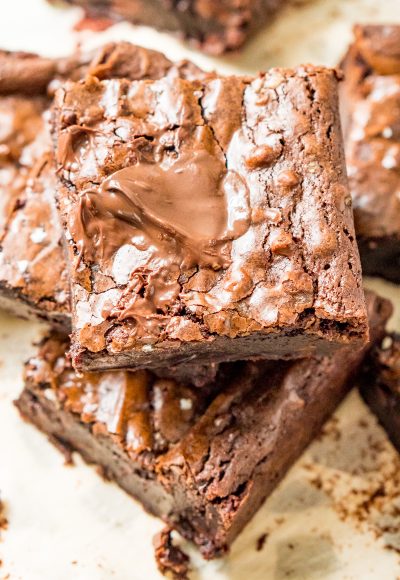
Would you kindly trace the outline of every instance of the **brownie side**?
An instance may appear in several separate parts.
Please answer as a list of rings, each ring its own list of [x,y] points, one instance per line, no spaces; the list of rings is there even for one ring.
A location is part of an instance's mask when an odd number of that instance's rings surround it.
[[[100,16],[128,20],[134,23],[148,25],[157,29],[175,31],[207,52],[213,54],[220,54],[224,52],[240,48],[251,34],[255,30],[271,19],[276,12],[285,4],[285,0],[243,0],[239,2],[232,0],[225,0],[221,1],[207,0],[200,2],[196,0],[180,0],[171,2],[164,0],[104,0],[100,2],[96,0],[65,0],[71,4],[82,6],[93,17]]]
[[[400,336],[395,334],[385,336],[382,342],[374,347],[365,362],[362,375],[360,389],[362,395],[365,401],[373,411],[388,434],[395,447],[400,451]]]
[[[101,78],[113,77],[142,78],[161,78],[167,73],[190,77],[205,74],[193,64],[184,61],[175,65],[160,53],[132,45],[126,42],[112,43],[88,53],[77,53],[69,57],[51,60],[25,53],[0,52],[0,111],[2,123],[0,136],[0,307],[24,318],[39,318],[66,330],[70,329],[69,283],[62,242],[62,232],[58,216],[53,207],[56,178],[51,152],[52,146],[44,115],[50,104],[49,94],[66,78],[79,79],[88,74]]]
[[[156,379],[149,371],[121,371],[81,375],[75,374],[65,353],[67,342],[53,336],[42,345],[37,355],[27,363],[25,371],[25,390],[16,404],[24,417],[45,432],[53,442],[65,449],[80,452],[89,463],[95,463],[132,496],[140,500],[148,511],[160,517],[197,545],[207,559],[222,555],[313,437],[348,390],[364,352],[346,348],[330,357],[298,361],[233,363],[220,368],[214,384],[205,389],[191,389],[176,381]],[[390,302],[369,293],[368,305],[372,341],[382,338],[386,321],[391,313]]]
[[[280,358],[321,354],[348,343],[361,344],[366,340],[367,326],[358,252],[355,242],[350,197],[348,193],[336,99],[337,81],[334,71],[314,67],[295,70],[276,69],[256,79],[224,78],[190,82],[169,77],[155,82],[99,81],[89,78],[83,83],[70,83],[57,93],[54,115],[54,131],[58,144],[59,203],[68,241],[72,276],[74,332],[73,339],[74,365],[87,370],[177,364],[196,356],[201,362],[259,357]]]
[[[342,89],[342,105],[345,130],[345,145],[350,187],[353,199],[356,231],[364,274],[380,276],[395,282],[400,281],[400,202],[398,194],[400,181],[400,26],[355,26],[355,38],[343,63],[345,78]]]

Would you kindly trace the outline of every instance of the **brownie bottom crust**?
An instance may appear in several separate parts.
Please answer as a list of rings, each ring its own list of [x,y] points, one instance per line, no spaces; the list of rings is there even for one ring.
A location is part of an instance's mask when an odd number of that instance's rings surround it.
[[[70,315],[59,312],[55,306],[54,311],[50,310],[53,304],[49,299],[46,304],[44,300],[35,305],[30,296],[26,296],[23,292],[18,289],[0,281],[0,309],[22,319],[41,321],[48,323],[58,331],[67,333],[70,329]]]

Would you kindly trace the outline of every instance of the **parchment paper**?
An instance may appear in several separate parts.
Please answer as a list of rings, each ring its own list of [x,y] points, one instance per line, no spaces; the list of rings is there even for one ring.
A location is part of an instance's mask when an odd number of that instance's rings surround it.
[[[197,579],[262,580],[395,580],[400,578],[400,515],[400,462],[384,433],[354,391],[343,404],[320,438],[306,452],[235,543],[229,557],[208,564],[188,545],[194,568],[192,577]],[[33,351],[32,342],[43,333],[44,326],[12,318],[0,312],[0,490],[9,524],[7,530],[0,530],[0,580],[152,580],[160,577],[153,558],[151,538],[162,526],[161,522],[144,513],[140,506],[114,485],[103,481],[94,470],[77,459],[75,467],[65,467],[60,453],[35,429],[21,421],[12,403],[22,389],[22,363]],[[249,44],[242,54],[214,60],[189,49],[170,36],[145,28],[119,24],[101,34],[72,32],[73,25],[82,15],[81,10],[50,7],[44,0],[3,0],[0,22],[0,44],[2,48],[35,51],[51,56],[67,54],[80,42],[87,46],[98,45],[108,39],[124,39],[163,51],[172,59],[189,58],[208,69],[216,68],[222,72],[251,72],[277,65],[287,66],[308,62],[335,65],[345,50],[353,21],[400,22],[400,0],[312,0],[287,10]],[[368,285],[395,301],[397,311],[390,325],[400,331],[400,288],[377,281],[366,281]]]

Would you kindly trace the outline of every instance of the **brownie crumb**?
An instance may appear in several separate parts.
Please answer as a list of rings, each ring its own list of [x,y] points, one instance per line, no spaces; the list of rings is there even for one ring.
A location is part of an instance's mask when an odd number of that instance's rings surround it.
[[[269,534],[268,533],[264,533],[258,537],[256,544],[256,549],[257,551],[261,551],[263,548],[267,539]]]
[[[179,548],[173,545],[172,540],[172,530],[170,527],[166,527],[154,536],[153,543],[155,551],[155,557],[158,569],[162,574],[170,576],[175,580],[187,580],[190,564],[189,557]]]

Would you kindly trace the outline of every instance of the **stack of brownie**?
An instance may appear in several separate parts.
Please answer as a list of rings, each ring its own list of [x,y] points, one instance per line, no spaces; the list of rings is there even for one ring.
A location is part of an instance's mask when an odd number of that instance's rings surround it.
[[[206,559],[222,555],[349,390],[370,346],[381,342],[391,310],[391,303],[371,293],[364,296],[338,109],[338,74],[331,69],[309,66],[293,69],[274,69],[255,78],[207,75],[189,62],[173,63],[160,54],[122,42],[66,59],[52,60],[24,54],[0,53],[0,189],[0,304],[19,315],[45,319],[53,328],[25,369],[26,387],[16,404],[23,415],[66,452],[77,451],[156,515],[197,545]],[[362,83],[379,83],[383,56],[376,72],[371,67],[375,30],[358,28],[358,38],[345,63],[351,70],[346,87],[350,163],[362,165],[356,149],[357,99],[366,98]],[[357,167],[350,172],[359,216],[366,207],[356,186],[372,176],[361,166],[362,177],[355,177]],[[392,40],[382,47],[396,63]],[[376,134],[364,147],[381,146]],[[367,55],[366,68],[357,51]]]

